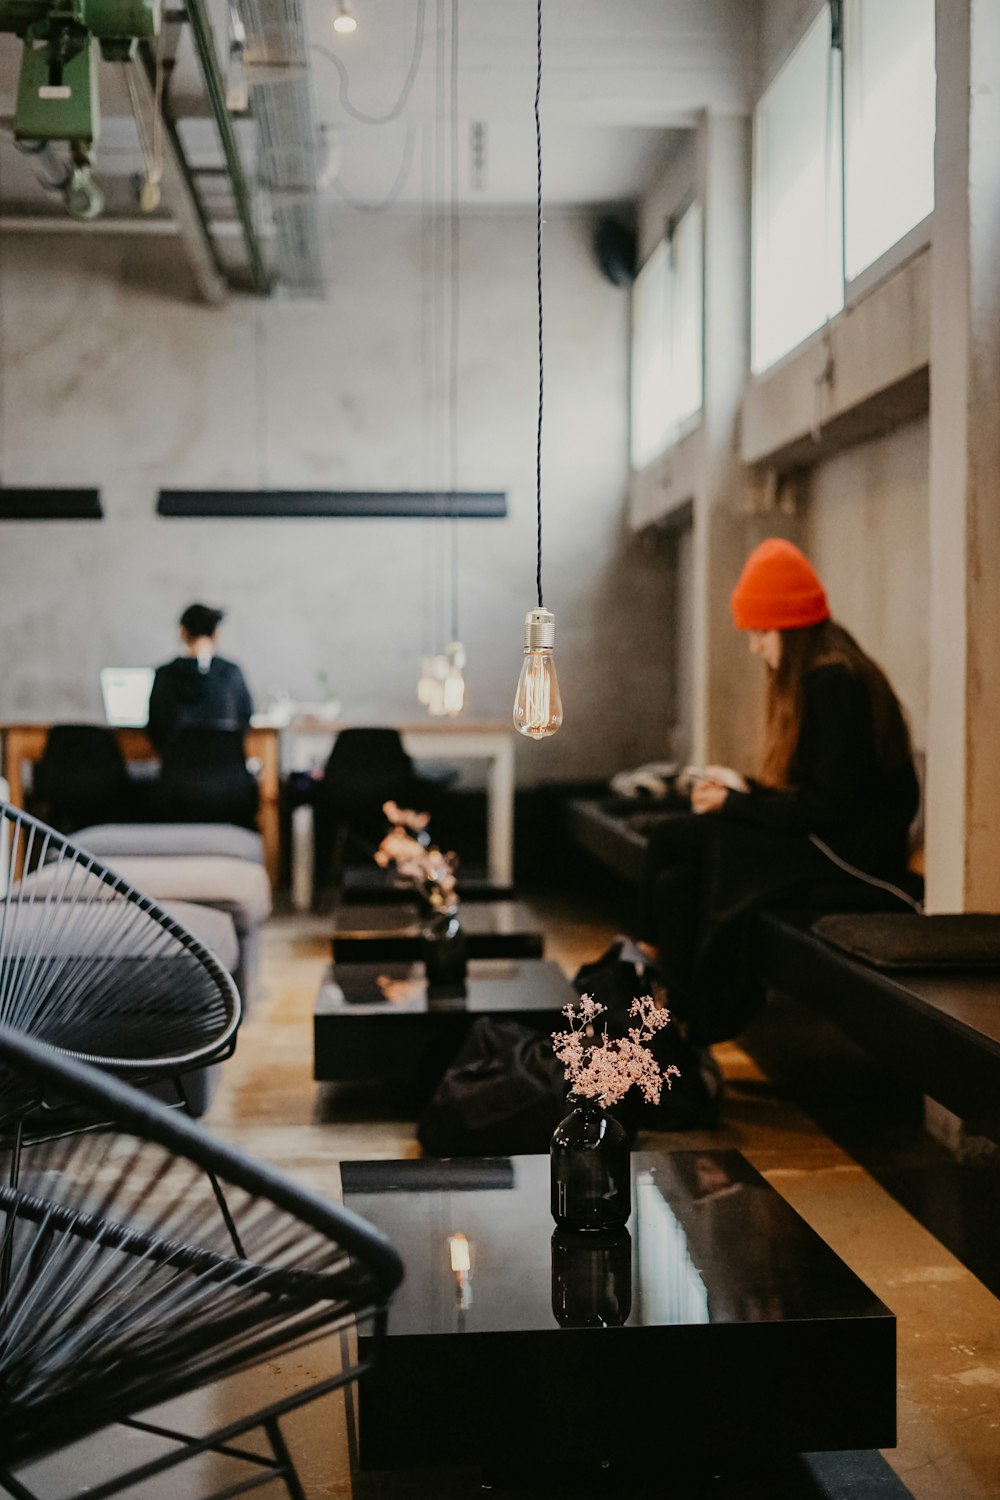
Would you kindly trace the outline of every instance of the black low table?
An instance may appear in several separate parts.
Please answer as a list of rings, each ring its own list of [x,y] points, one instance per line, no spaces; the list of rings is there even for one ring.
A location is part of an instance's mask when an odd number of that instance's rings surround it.
[[[384,870],[373,864],[368,866],[346,868],[341,878],[338,894],[340,904],[404,904],[412,901],[412,886],[399,878],[393,869]],[[513,887],[494,884],[484,871],[471,867],[461,867],[457,873],[457,888],[460,899],[464,902],[489,901],[507,899],[513,897]]]
[[[342,905],[335,914],[333,933],[333,956],[337,963],[368,962],[412,962],[419,958],[424,918],[417,904]],[[461,907],[459,918],[471,958],[541,958],[543,951],[543,937],[536,915],[524,903],[513,901],[492,901],[467,904]]]
[[[538,959],[508,960],[470,960],[464,996],[429,994],[422,965],[402,963],[344,964],[327,971],[314,1009],[314,1077],[327,1081],[412,1081],[431,1085],[453,1058],[473,1021],[482,1016],[509,1018],[540,1030],[553,1030],[560,1024],[563,1007],[578,997],[557,963]]]
[[[627,1231],[553,1236],[547,1156],[487,1160],[346,1162],[341,1169],[345,1204],[386,1232],[404,1258],[407,1276],[388,1314],[388,1333],[358,1389],[359,1461],[372,1468],[477,1464],[487,1469],[601,1464],[617,1472],[648,1469],[667,1476],[677,1461],[721,1464],[732,1459],[895,1445],[895,1317],[736,1151],[634,1154],[631,1217]]]

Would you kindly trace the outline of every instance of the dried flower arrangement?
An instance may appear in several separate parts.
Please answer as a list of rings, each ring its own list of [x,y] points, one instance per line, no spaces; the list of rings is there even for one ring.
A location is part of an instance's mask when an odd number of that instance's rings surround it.
[[[679,1077],[679,1069],[673,1064],[662,1069],[647,1047],[654,1034],[670,1022],[670,1012],[657,1006],[651,996],[634,999],[628,1013],[636,1022],[623,1037],[609,1037],[606,1022],[599,1041],[593,1040],[596,1018],[607,1010],[590,996],[583,996],[578,1004],[570,1003],[562,1011],[569,1021],[569,1030],[553,1033],[554,1054],[563,1065],[573,1093],[596,1100],[607,1109],[622,1099],[633,1085],[640,1088],[647,1102],[658,1104],[664,1082],[670,1089],[674,1077]]]
[[[374,855],[376,864],[384,870],[394,865],[398,875],[410,884],[423,901],[434,911],[454,910],[458,904],[455,873],[457,858],[454,853],[444,853],[431,843],[427,830],[429,814],[399,808],[395,802],[389,801],[382,806],[391,827]]]

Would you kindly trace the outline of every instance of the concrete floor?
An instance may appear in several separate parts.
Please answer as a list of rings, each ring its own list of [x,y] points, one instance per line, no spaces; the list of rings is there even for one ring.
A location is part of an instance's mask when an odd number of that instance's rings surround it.
[[[735,1147],[749,1159],[898,1316],[898,1447],[884,1455],[894,1476],[804,1491],[790,1478],[787,1485],[739,1488],[738,1495],[783,1500],[805,1493],[865,1500],[909,1494],[916,1500],[997,1500],[1000,1495],[1000,1306],[993,1295],[857,1163],[776,1091],[743,1050],[731,1043],[716,1049],[727,1082],[722,1127],[714,1132],[651,1136],[639,1142],[656,1147]],[[418,1155],[413,1123],[386,1101],[376,1104],[377,1118],[355,1107],[344,1111],[311,1077],[311,1010],[329,947],[325,923],[315,918],[277,917],[266,928],[260,990],[206,1122],[213,1130],[325,1194],[338,1194],[338,1160]],[[336,1394],[288,1418],[284,1427],[311,1500],[407,1500],[475,1494],[479,1490],[470,1474],[382,1477],[351,1486],[343,1398]],[[183,1419],[195,1424],[229,1415],[260,1391],[291,1390],[336,1368],[340,1349],[331,1339],[184,1403]],[[531,898],[545,920],[548,953],[569,971],[600,952],[614,930],[604,913],[579,901]],[[75,1494],[107,1464],[116,1469],[128,1453],[144,1451],[142,1440],[109,1436],[35,1468],[29,1480],[42,1496]],[[233,1475],[210,1460],[132,1492],[147,1500],[193,1498]],[[664,1371],[664,1389],[651,1395],[668,1421],[670,1372]],[[673,1481],[662,1492],[679,1500],[695,1495]],[[718,1485],[703,1492],[723,1500],[738,1492]]]

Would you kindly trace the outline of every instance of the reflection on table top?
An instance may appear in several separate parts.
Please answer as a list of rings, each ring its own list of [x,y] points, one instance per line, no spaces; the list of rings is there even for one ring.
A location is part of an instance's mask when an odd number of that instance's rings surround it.
[[[315,1017],[390,1017],[403,1014],[414,1015],[452,1011],[475,1013],[513,1012],[558,1013],[576,994],[557,962],[537,959],[470,959],[464,997],[428,998],[428,986],[421,963],[346,964],[326,971],[315,1009]]]
[[[344,1162],[341,1167],[345,1204],[387,1233],[406,1263],[406,1279],[389,1313],[390,1336],[560,1330],[554,1307],[560,1297],[579,1307],[590,1295],[603,1309],[619,1307],[625,1327],[739,1325],[807,1320],[892,1318],[888,1310],[740,1154],[733,1151],[634,1153],[631,1218],[623,1241],[594,1236],[554,1237],[549,1208],[549,1161],[547,1155],[477,1161]],[[460,1277],[453,1264],[455,1236],[464,1237],[459,1259],[470,1266]]]

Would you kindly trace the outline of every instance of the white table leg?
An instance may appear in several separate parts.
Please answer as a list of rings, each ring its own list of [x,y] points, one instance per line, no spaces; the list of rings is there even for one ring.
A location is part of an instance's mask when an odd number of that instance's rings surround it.
[[[312,806],[306,804],[293,808],[291,822],[292,847],[291,856],[291,896],[293,908],[298,911],[309,911],[312,905],[314,872],[314,823]]]
[[[490,880],[498,886],[507,887],[513,885],[514,795],[515,780],[514,771],[514,746],[512,737],[496,747],[489,767],[487,816],[488,820],[488,869]]]

